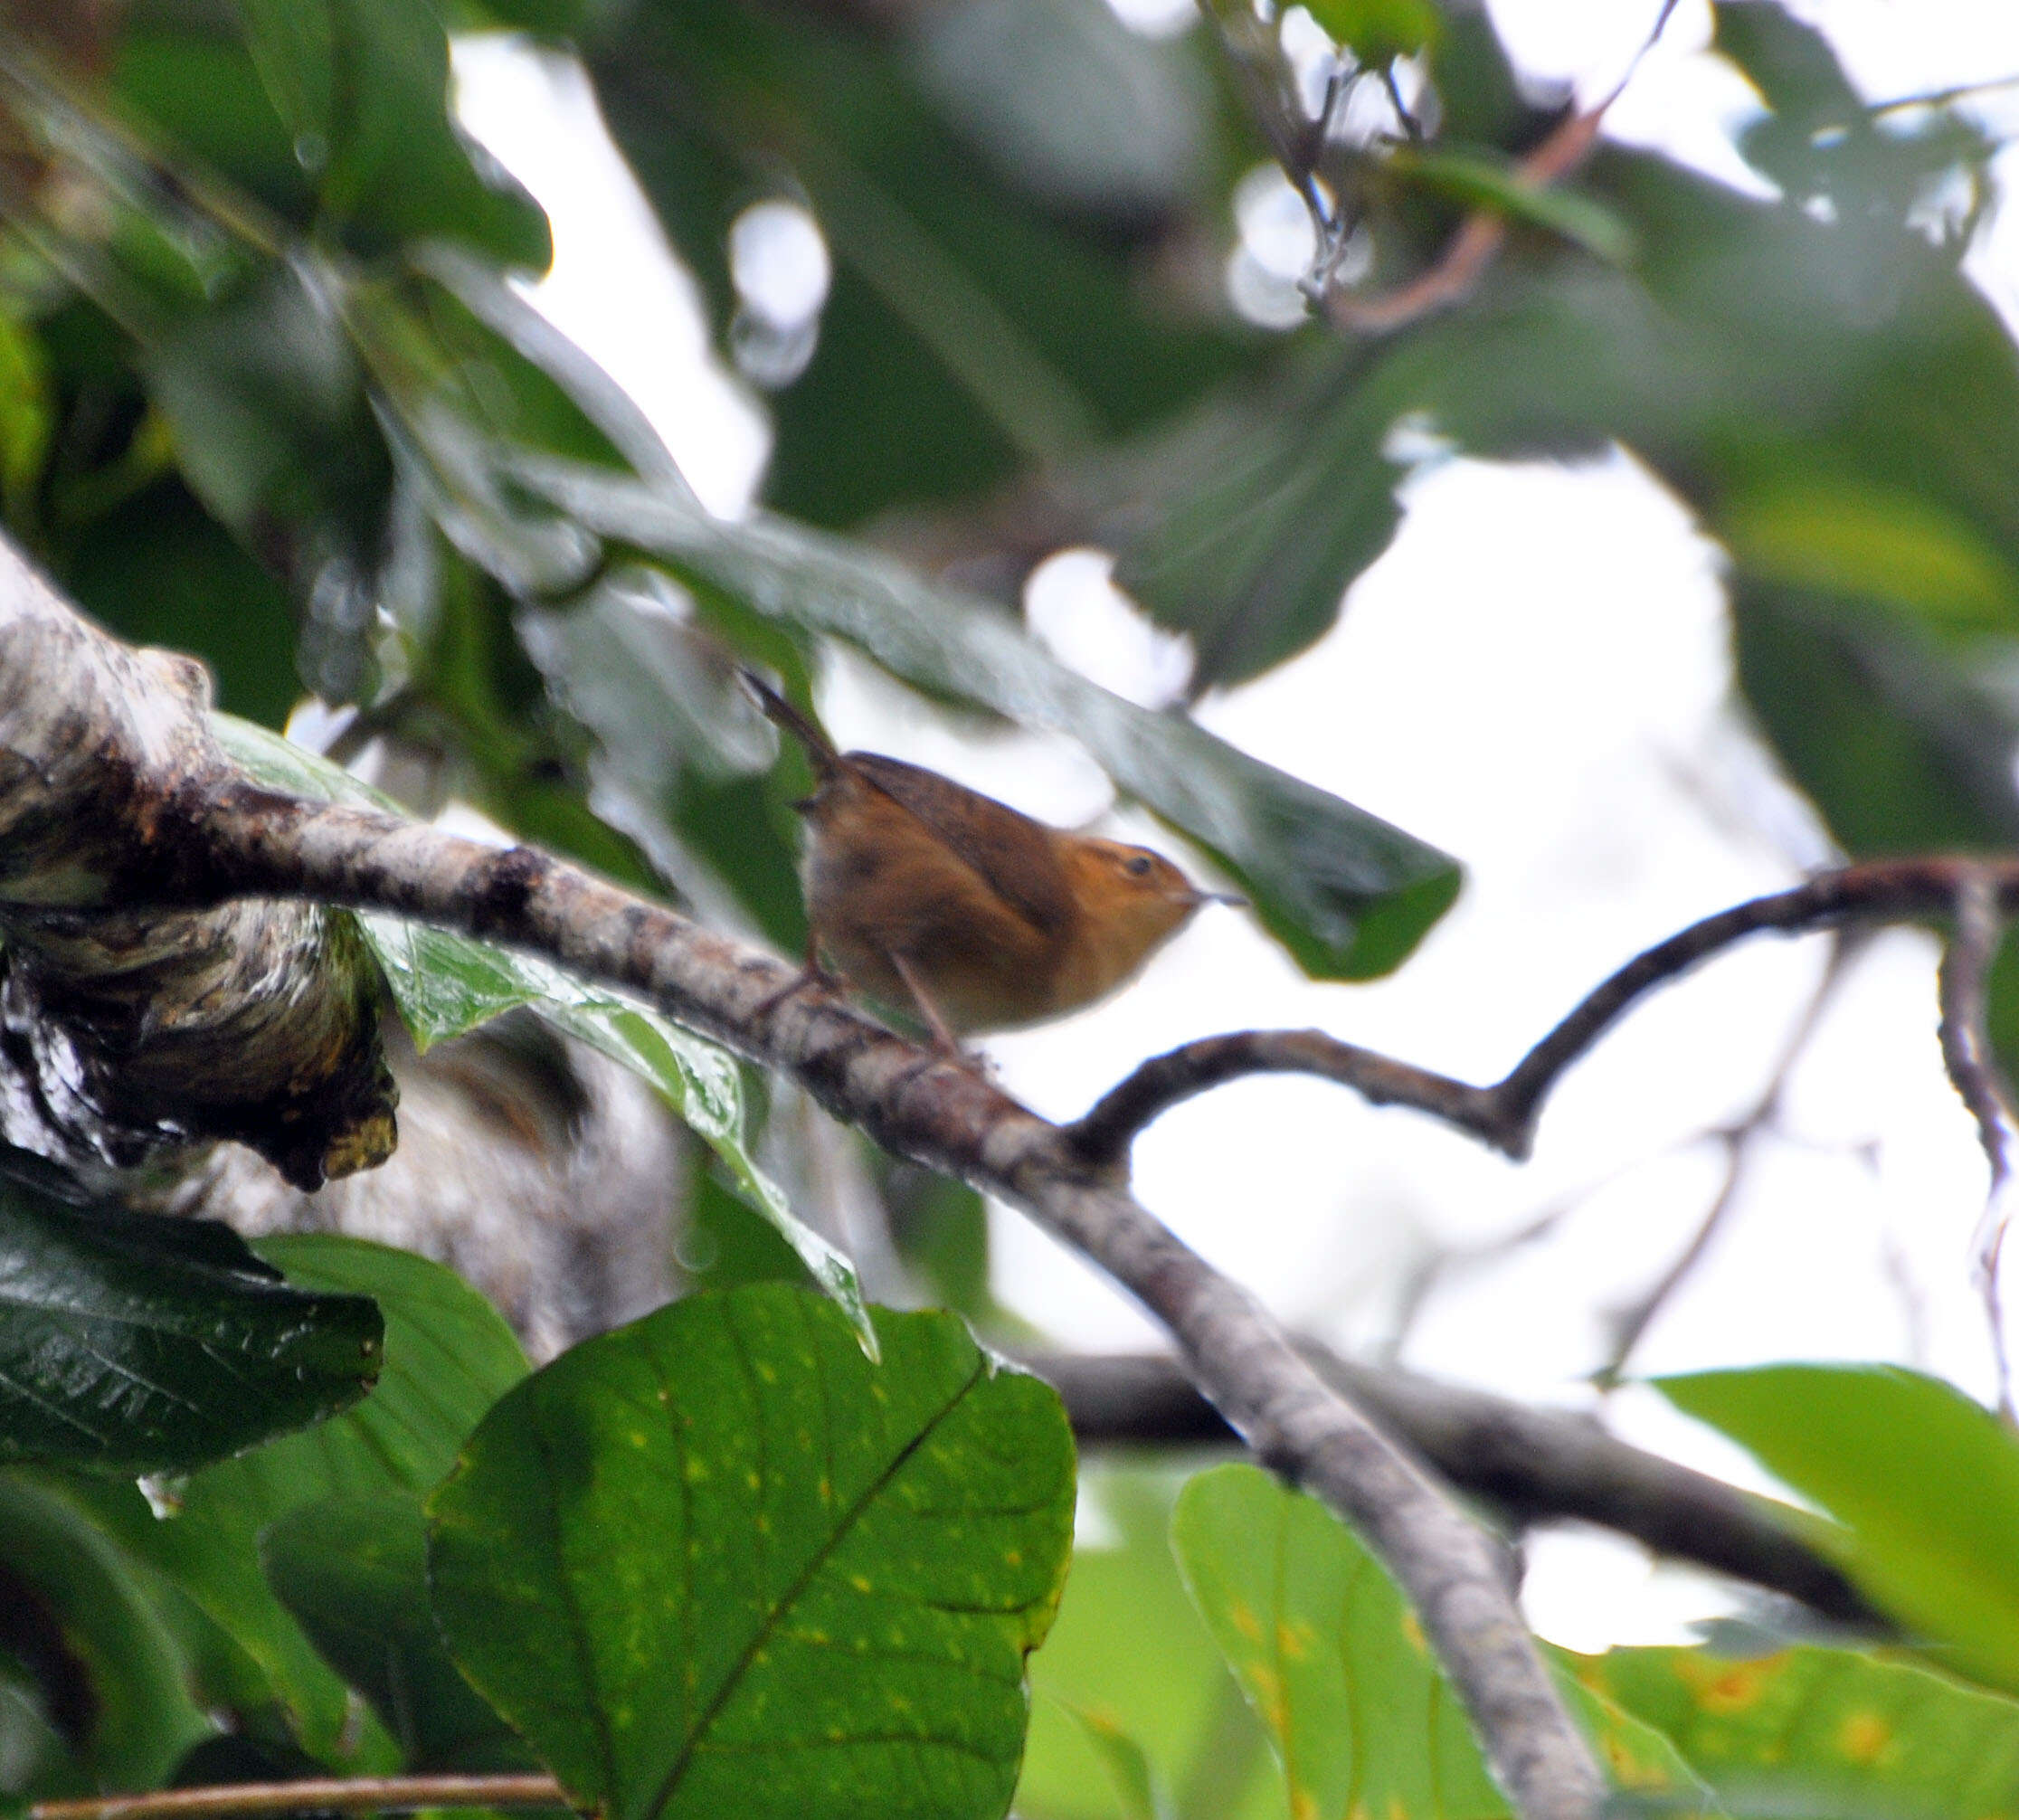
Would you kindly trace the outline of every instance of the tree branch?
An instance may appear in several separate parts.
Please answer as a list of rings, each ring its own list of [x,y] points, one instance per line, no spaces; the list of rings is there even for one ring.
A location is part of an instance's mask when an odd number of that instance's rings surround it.
[[[1140,1131],[1175,1104],[1218,1085],[1257,1072],[1303,1072],[1339,1081],[1375,1104],[1404,1105],[1429,1114],[1519,1161],[1528,1157],[1543,1104],[1560,1078],[1638,1000],[1738,943],[1762,933],[1800,934],[1854,921],[1893,922],[1948,916],[1964,878],[1980,876],[2003,915],[2019,907],[2019,859],[1986,860],[1954,855],[1869,862],[1818,875],[1800,886],[1708,916],[1631,960],[1592,991],[1497,1084],[1480,1087],[1313,1031],[1252,1031],[1199,1039],[1145,1062],[1062,1133],[1071,1152],[1089,1168],[1117,1168]]]
[[[359,943],[315,905],[227,904],[185,915],[123,914],[123,905],[150,903],[146,887],[108,894],[109,881],[134,871],[136,827],[165,814],[184,779],[217,777],[228,766],[207,725],[208,677],[189,659],[122,647],[80,621],[0,537],[0,1136],[72,1168],[130,1165],[166,1144],[228,1136],[261,1152],[299,1188],[382,1161],[393,1147],[393,1086],[378,1040],[375,974]]]
[[[1398,1446],[1313,1372],[1267,1313],[1130,1199],[1113,1171],[1089,1170],[1050,1126],[963,1066],[921,1049],[825,992],[799,987],[793,967],[526,847],[498,850],[370,810],[302,802],[257,789],[191,739],[185,763],[164,770],[130,753],[81,778],[72,812],[98,819],[107,831],[72,898],[78,910],[202,909],[251,896],[390,910],[544,954],[579,974],[642,995],[675,1019],[801,1081],[836,1116],[864,1128],[887,1148],[999,1195],[1106,1270],[1173,1332],[1197,1384],[1257,1453],[1354,1521],[1397,1577],[1474,1719],[1488,1761],[1520,1813],[1532,1820],[1592,1820],[1604,1798],[1605,1778],[1521,1620],[1493,1543]],[[36,687],[58,698],[118,697],[119,686],[70,674],[109,663],[119,647],[79,625],[65,664],[28,679],[14,667],[25,641],[0,635],[0,704]],[[0,573],[0,630],[64,611],[24,566]]]
[[[1833,1621],[1888,1634],[1891,1628],[1834,1565],[1799,1538],[1800,1514],[1618,1440],[1588,1416],[1530,1408],[1502,1398],[1402,1370],[1357,1364],[1305,1341],[1299,1348],[1318,1373],[1410,1446],[1446,1480],[1501,1507],[1520,1523],[1562,1519],[1589,1522],[1633,1538],[1658,1554],[1688,1560],[1798,1601]],[[1022,1362],[1058,1389],[1083,1444],[1231,1445],[1237,1438],[1168,1356],[1033,1355]]]

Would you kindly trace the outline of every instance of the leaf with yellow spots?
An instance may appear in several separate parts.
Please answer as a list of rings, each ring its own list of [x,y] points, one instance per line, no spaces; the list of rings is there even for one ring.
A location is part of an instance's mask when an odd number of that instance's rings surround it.
[[[1736,1812],[1828,1815],[1834,1820],[1913,1815],[1926,1820],[1981,1820],[2019,1813],[2019,1702],[1967,1686],[1897,1654],[1805,1646],[1735,1663],[1697,1649],[1624,1649],[1578,1662],[1579,1678],[1666,1735]]]
[[[996,1820],[1009,1806],[1028,1718],[1023,1661],[1048,1629],[1066,1571],[1075,1502],[1073,1440],[1056,1393],[1035,1379],[994,1366],[953,1315],[874,1312],[881,1358],[873,1362],[834,1303],[781,1284],[694,1297],[573,1349],[498,1402],[433,1500],[430,1568],[436,1613],[458,1665],[561,1778],[572,1800],[618,1820]]]
[[[1832,1554],[1874,1604],[1927,1643],[1939,1663],[2009,1692],[2019,1692],[2019,1442],[1995,1415],[1939,1379],[1891,1366],[1787,1364],[1658,1379],[1655,1386],[1682,1410],[1719,1428],[1842,1525],[1816,1523],[1812,1540]]]
[[[1288,1787],[1291,1820],[1498,1820],[1512,1811],[1490,1777],[1457,1695],[1427,1650],[1414,1616],[1384,1569],[1331,1511],[1251,1465],[1228,1465],[1195,1476],[1180,1494],[1172,1518],[1171,1540],[1190,1593],[1278,1753]],[[1660,1734],[1565,1675],[1567,1697],[1623,1789],[1662,1791],[1670,1815],[1705,1812],[1701,1787]]]

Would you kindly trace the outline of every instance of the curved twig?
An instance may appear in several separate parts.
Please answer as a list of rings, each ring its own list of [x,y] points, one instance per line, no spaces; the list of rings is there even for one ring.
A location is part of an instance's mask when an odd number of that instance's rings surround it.
[[[1948,916],[1964,877],[1981,877],[2005,915],[2019,908],[2019,860],[1944,856],[1868,862],[1818,875],[1801,885],[1707,916],[1630,960],[1585,998],[1497,1084],[1480,1087],[1313,1031],[1253,1031],[1199,1039],[1143,1064],[1063,1133],[1074,1153],[1089,1167],[1117,1167],[1140,1131],[1170,1108],[1209,1088],[1256,1072],[1303,1072],[1339,1081],[1374,1104],[1407,1106],[1436,1117],[1518,1161],[1529,1155],[1541,1107],[1559,1079],[1638,1000],[1740,941],[1761,933],[1805,934],[1853,920],[1896,921]]]

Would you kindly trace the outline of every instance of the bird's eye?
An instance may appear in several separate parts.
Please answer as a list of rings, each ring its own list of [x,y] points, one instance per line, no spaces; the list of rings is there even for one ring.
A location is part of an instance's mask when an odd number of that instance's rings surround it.
[[[1140,877],[1147,876],[1152,869],[1153,861],[1152,856],[1145,854],[1137,854],[1125,860],[1124,869],[1132,876]]]

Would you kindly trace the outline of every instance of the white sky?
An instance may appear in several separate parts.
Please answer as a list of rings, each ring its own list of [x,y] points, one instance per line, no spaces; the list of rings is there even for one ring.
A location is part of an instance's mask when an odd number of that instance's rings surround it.
[[[1120,1000],[1048,1029],[991,1040],[1004,1085],[1047,1115],[1073,1115],[1143,1057],[1192,1036],[1254,1025],[1311,1025],[1474,1078],[1493,1078],[1608,970],[1695,916],[1796,880],[1824,851],[1812,817],[1780,783],[1733,711],[1717,551],[1645,470],[1623,455],[1575,469],[1443,460],[1414,473],[1395,545],[1352,589],[1340,626],[1304,657],[1201,706],[1199,719],[1241,748],[1360,803],[1461,857],[1469,875],[1462,902],[1398,976],[1371,985],[1313,985],[1238,913],[1209,910]],[[1820,973],[1822,944],[1775,941],[1734,953],[1638,1011],[1569,1078],[1544,1116],[1534,1161],[1516,1168],[1408,1113],[1374,1111],[1325,1084],[1270,1078],[1236,1085],[1171,1114],[1137,1145],[1137,1185],[1144,1202],[1292,1322],[1360,1348],[1389,1342],[1411,1277],[1441,1253],[1447,1265],[1404,1338],[1408,1362],[1524,1398],[1589,1406],[1607,1315],[1656,1281],[1712,1199],[1722,1158],[1701,1136],[1756,1098]],[[1723,1234],[1633,1355],[1640,1374],[1788,1358],[1894,1359],[1990,1394],[1989,1347],[1967,1265],[1986,1170],[1936,1052],[1933,943],[1910,932],[1883,936],[1859,962],[1790,1082],[1783,1133],[1767,1139]],[[710,358],[692,289],[598,127],[580,76],[493,40],[458,46],[463,116],[549,209],[557,259],[536,300],[635,394],[714,509],[744,510],[765,459],[764,413]],[[1070,742],[1012,735],[970,740],[858,662],[837,662],[822,701],[838,738],[927,763],[1056,821],[1079,821],[1109,807],[1105,782]],[[2019,6],[1997,0],[1813,0],[1796,9],[1825,29],[1874,100],[2019,72]],[[1565,1536],[1532,1545],[1526,1601],[1540,1629],[1576,1646],[1678,1637],[1682,1622],[1722,1607],[1708,1583],[1618,1545]],[[1728,137],[1753,103],[1742,78],[1707,53],[1708,9],[1687,0],[1608,118],[1611,130],[1754,186]],[[1167,695],[1181,658],[1113,593],[1096,552],[1056,558],[1032,583],[1033,626],[1066,660],[1139,698]],[[1118,1347],[1155,1343],[1150,1324],[1103,1280],[1012,1215],[995,1221],[999,1293],[1065,1342]],[[1492,12],[1525,71],[1602,95],[1626,67],[1657,7],[1646,0],[1498,0]],[[1760,1483],[1737,1452],[1632,1389],[1606,1405],[1621,1433],[1730,1475]],[[1972,270],[2011,320],[2019,315],[2019,232],[1994,223]],[[1986,118],[2019,128],[2017,89],[1986,100]],[[1551,1210],[1559,1218],[1533,1243],[1501,1245]],[[1111,815],[1116,829],[1157,841],[1147,821]]]

